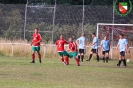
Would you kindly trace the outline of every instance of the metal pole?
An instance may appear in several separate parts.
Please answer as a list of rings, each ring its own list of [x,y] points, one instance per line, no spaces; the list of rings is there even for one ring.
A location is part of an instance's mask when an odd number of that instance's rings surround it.
[[[45,58],[46,48],[45,44],[43,45],[44,47],[44,51],[43,58]]]
[[[112,29],[112,40],[111,38],[112,42],[111,46],[112,44],[111,49],[111,59],[113,59],[113,39],[114,31],[113,33],[114,26],[113,24]],[[114,25],[114,0],[113,1],[113,18],[112,22]]]
[[[98,35],[99,27],[98,29],[99,25],[98,23],[97,26],[97,31],[96,35],[98,39]]]
[[[54,38],[54,34],[55,24],[55,18],[56,6],[56,0],[55,1],[54,9],[53,20],[53,25],[52,36],[52,44],[54,39],[53,38]]]
[[[13,58],[14,54],[14,44],[13,43],[11,44],[12,50],[11,55]]]
[[[82,34],[84,31],[84,14],[85,10],[84,5],[84,0],[83,1],[83,11],[82,15],[83,13],[82,20]]]
[[[28,0],[27,1],[25,9],[25,17],[24,30],[24,41],[25,39],[25,34],[27,21],[27,12]]]
[[[112,23],[114,24],[114,18],[115,20],[114,15],[114,0],[113,1],[113,19]]]
[[[99,25],[97,23],[97,31],[96,35],[99,40],[99,34],[98,33],[99,29]],[[98,45],[97,47],[99,48]],[[99,44],[99,41],[98,42]]]

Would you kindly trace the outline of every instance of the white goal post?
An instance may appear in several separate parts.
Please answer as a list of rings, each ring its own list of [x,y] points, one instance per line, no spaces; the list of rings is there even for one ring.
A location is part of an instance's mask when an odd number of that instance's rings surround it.
[[[121,33],[125,35],[125,39],[126,37],[129,42],[130,42],[129,47],[129,48],[133,48],[133,24],[119,24],[105,23],[97,23],[97,30],[96,34],[99,40],[100,43],[101,41],[106,34],[108,36],[110,41],[111,41],[111,45],[110,54],[111,59],[113,59],[113,49],[116,48],[117,43],[119,38],[119,34]]]

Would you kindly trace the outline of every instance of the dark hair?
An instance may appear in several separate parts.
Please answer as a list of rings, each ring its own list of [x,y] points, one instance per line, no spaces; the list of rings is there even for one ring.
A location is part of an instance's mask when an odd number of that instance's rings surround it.
[[[97,34],[93,33],[91,34],[95,35]]]
[[[37,29],[38,31],[38,28],[34,28]]]
[[[82,33],[83,36],[85,36],[85,33]]]
[[[73,41],[73,38],[72,37],[69,37],[69,40],[71,38]]]
[[[107,35],[103,36],[106,37],[107,37]]]
[[[123,34],[119,34],[123,37],[125,35]]]

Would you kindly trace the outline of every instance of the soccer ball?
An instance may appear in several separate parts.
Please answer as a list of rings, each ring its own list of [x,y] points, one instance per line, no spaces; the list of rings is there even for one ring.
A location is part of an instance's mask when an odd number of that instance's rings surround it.
[[[132,60],[128,59],[127,58],[127,62],[130,62]]]

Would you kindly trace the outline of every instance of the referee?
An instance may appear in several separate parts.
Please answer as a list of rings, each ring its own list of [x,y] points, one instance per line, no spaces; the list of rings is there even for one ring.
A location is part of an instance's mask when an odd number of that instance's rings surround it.
[[[85,33],[82,33],[81,37],[79,37],[76,41],[77,44],[79,49],[78,52],[79,50],[78,58],[80,62],[83,62],[85,51],[85,39],[86,41],[85,37]],[[80,59],[81,57],[81,61]]]

